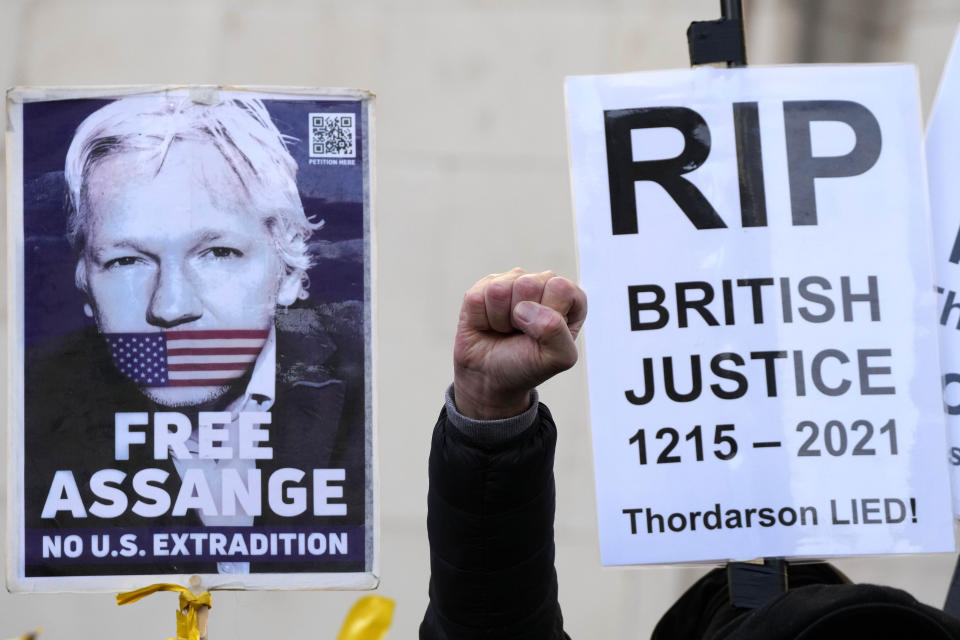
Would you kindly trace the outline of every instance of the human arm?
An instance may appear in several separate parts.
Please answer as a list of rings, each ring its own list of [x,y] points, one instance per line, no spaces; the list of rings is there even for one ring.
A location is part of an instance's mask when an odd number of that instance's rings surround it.
[[[549,411],[538,402],[534,386],[572,365],[576,359],[574,340],[582,325],[586,310],[585,295],[576,285],[549,272],[528,275],[518,270],[481,279],[464,297],[454,352],[455,380],[434,430],[431,453],[428,528],[431,547],[431,598],[419,635],[424,640],[455,638],[523,638],[553,640],[564,638],[554,565],[553,519],[555,496],[552,467],[557,432]]]

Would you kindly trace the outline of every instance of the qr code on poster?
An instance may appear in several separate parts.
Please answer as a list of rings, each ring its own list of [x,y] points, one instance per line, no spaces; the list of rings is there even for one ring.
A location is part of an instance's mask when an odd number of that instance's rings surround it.
[[[356,149],[355,142],[356,136],[355,129],[356,115],[351,113],[313,113],[309,114],[310,122],[310,157],[317,158],[356,158]]]

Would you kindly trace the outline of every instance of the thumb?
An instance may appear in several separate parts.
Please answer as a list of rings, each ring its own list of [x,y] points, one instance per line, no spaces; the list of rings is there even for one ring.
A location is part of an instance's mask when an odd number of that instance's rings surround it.
[[[569,328],[564,317],[554,309],[531,301],[522,301],[515,306],[512,313],[514,326],[536,340],[541,346],[543,357],[562,370],[572,367],[577,362],[577,350]]]

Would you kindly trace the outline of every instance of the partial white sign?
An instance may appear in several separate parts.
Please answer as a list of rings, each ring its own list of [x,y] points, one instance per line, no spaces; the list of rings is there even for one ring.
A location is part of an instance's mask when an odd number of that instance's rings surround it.
[[[590,297],[591,315],[586,334],[602,558],[607,565],[777,557],[807,557],[948,551],[954,548],[935,324],[937,300],[932,281],[930,235],[915,71],[907,65],[690,70],[567,79],[567,99],[582,284]]]
[[[954,42],[941,82],[928,127],[926,144],[931,210],[934,228],[939,321],[945,407],[950,444],[948,457],[952,470],[953,502],[954,513],[960,516],[960,179],[960,143],[960,44],[959,37]]]

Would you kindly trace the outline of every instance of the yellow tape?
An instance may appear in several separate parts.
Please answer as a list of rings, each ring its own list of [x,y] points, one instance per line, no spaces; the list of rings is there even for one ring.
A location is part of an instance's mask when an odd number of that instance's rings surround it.
[[[207,590],[200,594],[195,594],[185,587],[179,585],[166,583],[159,583],[132,591],[118,594],[116,598],[118,606],[128,604],[159,591],[171,591],[179,593],[179,608],[176,615],[177,627],[177,640],[201,640],[198,622],[198,611],[201,606],[212,608],[211,595]]]
[[[385,636],[391,623],[395,605],[394,601],[380,596],[365,596],[357,601],[351,609],[346,618],[339,634],[336,640],[382,640]]]

